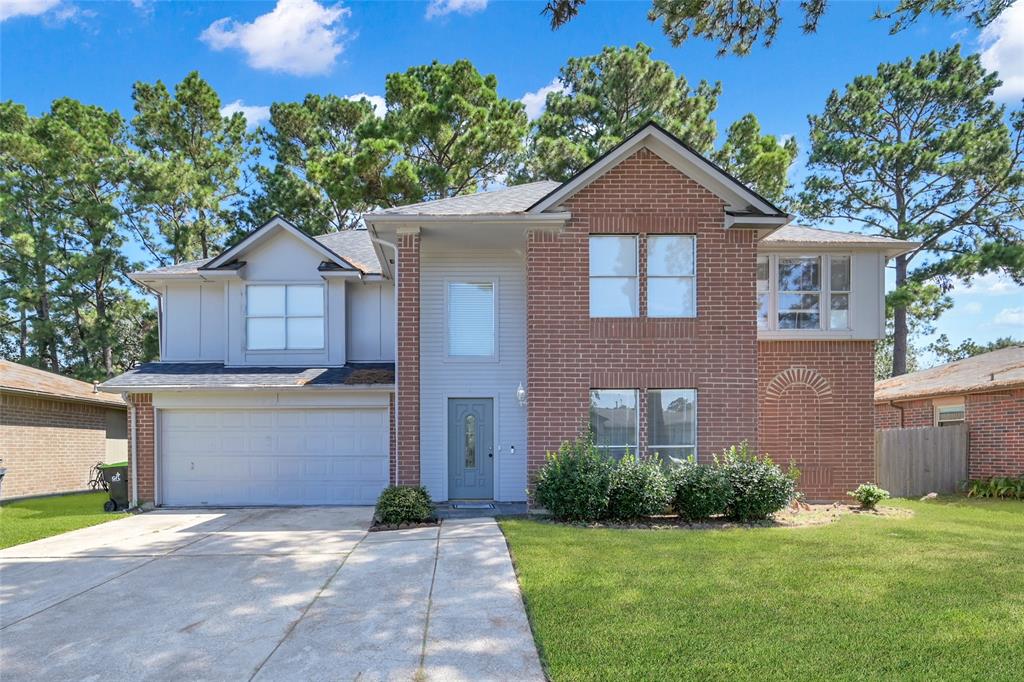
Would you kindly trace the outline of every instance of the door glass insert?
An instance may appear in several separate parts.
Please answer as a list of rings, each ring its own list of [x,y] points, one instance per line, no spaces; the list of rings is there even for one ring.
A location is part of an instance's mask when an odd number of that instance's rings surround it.
[[[474,415],[468,415],[465,419],[465,464],[466,468],[475,468],[476,464],[476,420]]]

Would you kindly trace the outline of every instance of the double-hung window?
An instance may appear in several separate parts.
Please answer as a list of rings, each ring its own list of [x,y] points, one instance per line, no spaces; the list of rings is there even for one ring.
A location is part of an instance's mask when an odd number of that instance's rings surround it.
[[[778,329],[820,329],[821,278],[820,273],[820,257],[797,256],[799,257],[779,257],[778,262]]]
[[[830,275],[829,328],[834,329],[849,329],[849,310],[851,283],[851,261],[849,256],[832,256],[829,260]]]
[[[637,238],[633,236],[601,236],[590,236],[589,243],[589,303],[590,317],[635,317],[639,316],[638,295]]]
[[[691,235],[651,235],[647,241],[647,317],[694,317],[696,313],[695,280],[695,237]]]
[[[637,391],[633,390],[603,389],[592,389],[590,393],[590,424],[597,446],[604,450],[612,457],[620,459],[627,451],[636,455],[638,447],[638,426]]]
[[[762,330],[849,330],[851,321],[850,310],[852,290],[851,256],[847,255],[834,256],[822,255],[758,255],[756,271],[757,325]]]
[[[648,389],[647,397],[648,451],[658,453],[666,463],[679,463],[696,454],[696,389]]]
[[[766,329],[770,328],[770,312],[771,288],[770,261],[768,256],[757,256],[756,283],[758,310],[757,325],[759,329]]]
[[[318,350],[324,348],[325,329],[324,320],[324,289],[322,285],[248,285],[246,289],[246,346],[248,350]]]
[[[495,323],[494,294],[495,286],[493,282],[449,282],[447,288],[447,333],[448,355],[452,357],[487,358],[495,356]]]

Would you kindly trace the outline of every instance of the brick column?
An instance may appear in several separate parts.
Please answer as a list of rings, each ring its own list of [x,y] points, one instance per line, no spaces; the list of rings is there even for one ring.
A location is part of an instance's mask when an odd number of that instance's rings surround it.
[[[397,484],[402,485],[420,485],[420,238],[419,231],[399,232],[397,243],[398,256],[397,331],[397,362],[398,378],[397,401]]]
[[[131,470],[133,439],[137,452],[135,457],[138,468],[137,495],[139,504],[155,501],[155,416],[151,394],[132,394],[129,399],[135,411],[134,424],[135,433],[133,438],[129,432],[129,487],[131,478],[136,473]],[[131,487],[128,494],[131,495]]]

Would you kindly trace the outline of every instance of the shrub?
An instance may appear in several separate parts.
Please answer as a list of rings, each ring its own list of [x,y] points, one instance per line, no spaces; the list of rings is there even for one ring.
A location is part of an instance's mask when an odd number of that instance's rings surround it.
[[[691,458],[669,472],[668,478],[672,496],[671,503],[673,510],[683,519],[689,521],[699,521],[718,515],[725,514],[732,496],[732,486],[730,480],[720,468],[699,464]]]
[[[585,433],[572,442],[564,442],[556,453],[548,453],[546,462],[537,475],[534,495],[537,502],[542,506],[556,519],[570,521],[593,521],[605,516],[608,510],[612,471],[615,464],[596,447],[591,434]]]
[[[846,493],[858,501],[862,509],[871,510],[875,509],[878,503],[890,497],[889,492],[874,484],[870,483],[859,484],[856,490]]]
[[[618,520],[629,520],[663,513],[670,498],[670,492],[660,459],[655,457],[639,459],[627,453],[614,467],[611,476],[607,517]]]
[[[378,523],[388,525],[396,525],[408,523],[421,523],[430,521],[434,519],[434,511],[432,501],[427,490],[423,487],[390,486],[381,492],[376,505],[374,517]]]
[[[966,481],[963,485],[967,497],[997,498],[1009,498],[1024,499],[1024,476],[1019,477],[999,477],[987,479],[978,479]]]
[[[733,445],[716,460],[717,465],[730,482],[732,494],[725,514],[731,519],[742,522],[762,520],[783,509],[794,497],[796,490],[796,473],[784,473],[767,455],[760,458],[750,451],[748,443],[744,441],[738,445]]]

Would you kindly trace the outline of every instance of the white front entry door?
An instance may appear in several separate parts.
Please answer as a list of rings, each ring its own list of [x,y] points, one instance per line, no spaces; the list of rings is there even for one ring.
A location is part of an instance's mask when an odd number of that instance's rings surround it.
[[[354,409],[304,408],[300,409],[160,410],[159,424],[161,435],[159,447],[161,503],[167,506],[373,504],[388,480],[388,420],[386,408]]]

